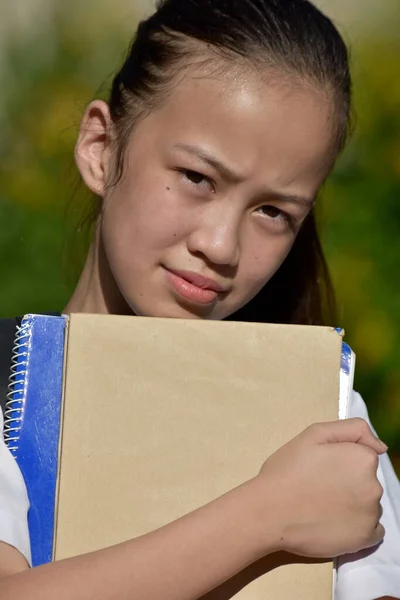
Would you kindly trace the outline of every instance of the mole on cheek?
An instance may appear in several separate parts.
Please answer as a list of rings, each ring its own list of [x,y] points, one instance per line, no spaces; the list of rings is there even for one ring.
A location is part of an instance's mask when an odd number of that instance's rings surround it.
[[[168,191],[170,191],[170,187],[167,186],[166,189]]]

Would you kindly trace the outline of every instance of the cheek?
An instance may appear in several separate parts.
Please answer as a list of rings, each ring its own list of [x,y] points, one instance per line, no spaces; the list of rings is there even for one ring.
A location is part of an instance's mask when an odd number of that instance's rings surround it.
[[[240,265],[240,270],[238,274],[238,282],[242,284],[244,291],[248,290],[249,296],[254,297],[272,277],[280,267],[289,253],[293,245],[294,241],[293,237],[282,237],[272,237],[263,239],[256,241],[247,248]]]
[[[155,181],[152,185],[142,184],[139,179],[135,185],[125,180],[114,192],[108,202],[103,219],[103,227],[108,243],[126,252],[142,256],[151,252],[160,251],[174,245],[184,236],[187,225],[187,219],[183,219],[180,208],[177,204],[173,190],[169,187],[160,185]]]

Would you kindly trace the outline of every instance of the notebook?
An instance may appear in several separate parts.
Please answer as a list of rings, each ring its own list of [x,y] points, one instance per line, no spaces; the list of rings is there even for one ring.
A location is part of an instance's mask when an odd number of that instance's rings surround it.
[[[103,548],[149,532],[189,512],[256,475],[267,457],[313,422],[344,419],[353,384],[354,354],[342,339],[342,331],[321,327],[74,314],[67,316],[26,315],[17,331],[5,421],[5,439],[25,478],[31,505],[29,520],[33,566]],[[331,600],[335,574],[332,562],[316,563],[287,555],[272,555],[216,590],[209,600],[226,600],[232,596],[241,600]]]

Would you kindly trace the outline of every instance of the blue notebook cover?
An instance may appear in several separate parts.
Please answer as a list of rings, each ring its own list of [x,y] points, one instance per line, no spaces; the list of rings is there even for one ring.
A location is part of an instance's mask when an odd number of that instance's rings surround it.
[[[5,439],[10,451],[18,462],[26,484],[31,505],[28,517],[32,556],[32,565],[37,566],[51,562],[53,558],[55,515],[57,496],[57,486],[60,432],[62,413],[64,356],[68,316],[26,315],[17,331],[14,348],[7,407],[5,415]],[[346,418],[349,398],[352,390],[354,369],[354,355],[348,345],[343,342],[340,381],[339,418]]]
[[[31,543],[32,565],[37,566],[51,562],[53,553],[54,523],[57,485],[59,438],[63,387],[63,374],[65,335],[67,317],[59,316],[26,315],[18,329],[14,347],[7,407],[5,415],[5,439],[11,452],[17,461],[23,475],[27,487],[30,504],[28,519]]]

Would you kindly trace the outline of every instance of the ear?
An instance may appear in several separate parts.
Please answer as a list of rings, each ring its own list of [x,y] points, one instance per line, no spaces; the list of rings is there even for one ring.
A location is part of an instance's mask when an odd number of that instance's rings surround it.
[[[87,108],[82,119],[78,141],[75,150],[75,158],[77,166],[84,181],[89,189],[99,196],[103,196],[105,192],[110,166],[110,146],[112,130],[112,123],[108,104],[99,100],[95,100]]]

